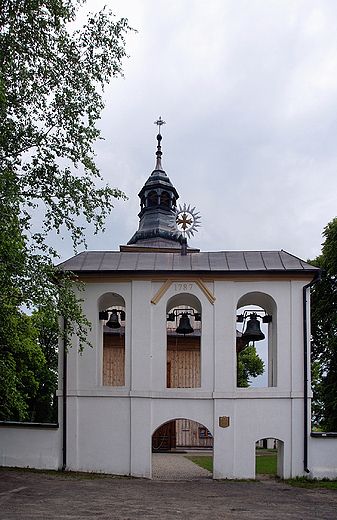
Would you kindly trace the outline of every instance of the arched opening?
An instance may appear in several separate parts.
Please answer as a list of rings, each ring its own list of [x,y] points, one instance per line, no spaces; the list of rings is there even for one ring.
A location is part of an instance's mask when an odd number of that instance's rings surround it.
[[[261,475],[276,475],[283,479],[284,475],[284,444],[281,440],[273,438],[264,438],[258,440],[255,444],[255,476]]]
[[[167,207],[170,207],[170,196],[168,192],[164,191],[163,191],[160,196],[160,205]]]
[[[101,297],[99,304],[101,309],[99,313],[99,317],[103,328],[103,345],[102,368],[102,386],[125,386],[125,321],[126,317],[125,312],[125,304],[124,300],[120,295],[113,293],[109,293]]]
[[[276,334],[277,326],[276,302],[269,295],[258,292],[251,292],[241,297],[238,302],[237,309],[237,328],[236,339],[237,367],[237,387],[272,387],[277,386],[277,338]]]
[[[196,388],[201,387],[201,306],[200,302],[194,295],[188,294],[178,294],[170,299],[167,304],[167,367],[166,388]]]
[[[148,207],[153,207],[157,205],[158,205],[158,196],[157,192],[153,191],[150,191],[148,195]]]
[[[166,422],[156,429],[152,436],[152,478],[160,478],[166,480],[173,480],[197,478],[212,478],[213,456],[213,438],[211,433],[204,424],[186,418],[178,418]]]

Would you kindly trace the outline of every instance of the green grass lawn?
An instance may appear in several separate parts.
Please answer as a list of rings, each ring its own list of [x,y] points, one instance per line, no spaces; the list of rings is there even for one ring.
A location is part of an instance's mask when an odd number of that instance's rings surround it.
[[[276,476],[277,470],[277,450],[257,450],[256,455],[256,474],[268,474]],[[314,488],[320,487],[337,490],[337,480],[331,480],[325,479],[319,480],[302,477],[303,478],[288,479],[283,481],[286,483],[296,487]],[[206,469],[212,473],[213,467],[213,457],[211,456],[202,456],[186,457],[190,460],[201,467]]]
[[[256,461],[256,473],[265,474],[277,474],[277,455],[274,450],[265,450],[262,452],[257,454]],[[209,456],[202,456],[186,457],[190,460],[201,467],[206,469],[211,472],[213,471],[213,459],[211,455]]]
[[[186,457],[190,460],[201,467],[211,472],[213,471],[213,457],[211,456],[197,456],[193,457]]]
[[[292,479],[288,479],[284,480],[284,482],[291,485],[295,487],[310,488],[318,488],[318,487],[337,490],[337,480],[322,479],[322,480],[313,479],[309,479],[304,477],[297,477],[299,478]]]
[[[256,459],[256,474],[267,474],[276,475],[277,473],[277,454],[275,453],[271,453],[269,454],[257,454]]]

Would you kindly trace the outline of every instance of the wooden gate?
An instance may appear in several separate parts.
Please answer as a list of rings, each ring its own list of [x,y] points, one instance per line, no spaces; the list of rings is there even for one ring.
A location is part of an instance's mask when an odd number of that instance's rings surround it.
[[[156,430],[152,437],[152,451],[168,451],[176,447],[176,424],[174,420],[165,424]]]

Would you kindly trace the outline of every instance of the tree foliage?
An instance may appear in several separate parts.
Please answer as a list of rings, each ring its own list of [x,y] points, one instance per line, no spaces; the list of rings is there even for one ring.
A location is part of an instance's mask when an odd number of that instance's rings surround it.
[[[0,215],[1,219],[0,262],[1,301],[17,306],[24,304],[29,307],[40,305],[59,306],[70,324],[77,322],[71,331],[75,332],[87,325],[81,314],[71,290],[70,280],[64,277],[61,287],[50,282],[56,279],[53,261],[57,253],[48,242],[48,233],[52,230],[63,234],[65,230],[71,235],[75,248],[84,243],[83,215],[87,222],[93,224],[95,232],[104,228],[104,220],[113,207],[113,199],[126,196],[119,190],[102,185],[102,177],[95,164],[93,145],[100,134],[96,124],[103,106],[102,91],[111,78],[122,74],[121,61],[126,54],[124,35],[130,28],[126,19],[115,21],[111,13],[105,10],[89,17],[82,30],[71,31],[68,24],[75,21],[78,2],[69,0],[0,0],[0,190]],[[39,230],[33,217],[36,208],[45,212]],[[85,337],[82,333],[81,344]]]
[[[237,360],[237,387],[249,387],[251,383],[250,379],[258,376],[263,374],[264,370],[264,363],[257,353],[256,349],[254,344],[250,344],[238,353]]]
[[[31,318],[32,324],[38,332],[37,341],[45,359],[45,363],[40,369],[36,376],[39,384],[36,394],[30,399],[29,406],[29,416],[31,421],[57,423],[58,421],[58,403],[56,394],[58,383],[58,318],[55,314],[49,315],[42,309],[34,312]]]
[[[71,29],[81,2],[76,0],[0,0],[0,278],[0,342],[2,346],[1,369],[1,391],[7,393],[6,403],[16,402],[16,416],[22,419],[28,408],[18,394],[22,389],[23,379],[18,376],[19,359],[14,355],[24,337],[17,328],[25,319],[21,310],[24,306],[31,309],[43,308],[47,316],[62,315],[68,320],[68,334],[78,334],[80,349],[86,343],[88,323],[73,289],[74,281],[71,275],[57,271],[54,265],[57,254],[49,238],[51,231],[63,235],[66,231],[71,237],[75,248],[85,244],[83,223],[91,223],[95,233],[104,229],[105,217],[112,211],[114,199],[126,197],[121,191],[104,184],[103,179],[94,161],[94,141],[100,138],[100,132],[96,125],[104,105],[102,97],[105,85],[114,77],[122,76],[122,60],[125,56],[125,35],[131,30],[126,19],[115,20],[111,12],[105,10],[89,16],[82,29]],[[29,357],[39,343],[29,335],[30,344],[22,351]],[[35,351],[37,364],[43,365],[42,357]],[[30,380],[28,372],[26,383],[34,386],[34,377]],[[44,214],[40,222],[33,218],[35,214]]]
[[[0,420],[11,420],[18,421],[25,420],[37,422],[57,422],[57,401],[56,397],[57,379],[57,365],[58,325],[56,317],[48,317],[42,310],[34,312],[32,316],[28,316],[24,313],[5,305],[1,310],[1,319],[2,325],[1,334],[4,344],[0,345]]]
[[[324,228],[323,235],[325,240],[322,246],[322,253],[311,263],[323,269],[322,280],[313,286],[311,294],[312,324],[312,375],[313,397],[313,413],[314,421],[324,431],[337,431],[337,217]]]

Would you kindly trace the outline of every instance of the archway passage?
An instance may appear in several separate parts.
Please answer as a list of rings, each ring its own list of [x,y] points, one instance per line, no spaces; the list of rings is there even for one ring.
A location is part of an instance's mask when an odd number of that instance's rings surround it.
[[[284,460],[283,462],[284,443],[280,440],[272,438],[265,438],[257,441],[255,445],[255,475],[276,475],[283,479],[283,468]]]
[[[168,422],[160,426],[154,433],[152,437],[152,478],[162,480],[178,480],[208,478],[212,478],[213,454],[213,439],[210,431],[202,424],[192,420],[179,418]]]
[[[166,452],[176,448],[176,421],[171,421],[166,423],[157,429],[154,433],[152,437],[152,452]]]
[[[152,452],[174,450],[178,451],[191,450],[203,450],[212,452],[213,444],[213,438],[210,431],[203,424],[187,419],[178,419],[168,422],[159,427],[154,433],[152,437]]]

